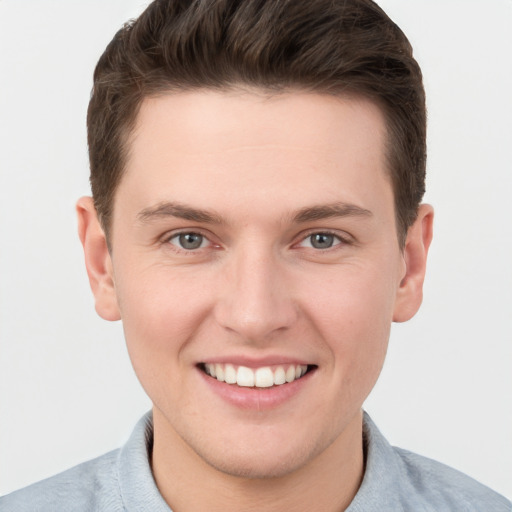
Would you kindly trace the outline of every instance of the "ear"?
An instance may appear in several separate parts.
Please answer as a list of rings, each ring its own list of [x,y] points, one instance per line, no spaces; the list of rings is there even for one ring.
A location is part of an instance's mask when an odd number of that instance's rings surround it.
[[[393,321],[398,322],[403,322],[408,320],[414,316],[420,307],[423,297],[423,285],[426,269],[427,256],[433,233],[433,220],[434,214],[433,209],[430,205],[422,204],[419,208],[417,218],[408,231],[403,256],[405,264],[405,273],[402,279],[397,293],[393,317]]]
[[[98,314],[106,320],[115,321],[121,318],[115,291],[112,262],[108,249],[105,235],[100,223],[91,197],[83,197],[78,200],[76,207],[78,219],[78,233],[84,250],[85,262],[90,284],[95,300],[95,308]]]

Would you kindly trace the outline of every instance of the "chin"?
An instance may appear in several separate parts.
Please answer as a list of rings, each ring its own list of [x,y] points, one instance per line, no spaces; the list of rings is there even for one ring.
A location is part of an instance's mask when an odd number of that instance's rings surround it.
[[[258,480],[259,479],[272,479],[285,477],[300,468],[303,464],[298,460],[275,460],[276,456],[267,456],[267,460],[263,461],[258,457],[250,457],[246,458],[236,457],[220,460],[212,460],[204,457],[205,462],[218,471],[233,477]]]
[[[235,477],[250,479],[267,479],[284,477],[300,469],[316,458],[322,450],[304,439],[302,443],[291,443],[283,440],[279,445],[271,442],[267,443],[262,439],[259,443],[248,443],[244,445],[233,445],[219,453],[204,452],[198,454],[209,466],[225,474]]]

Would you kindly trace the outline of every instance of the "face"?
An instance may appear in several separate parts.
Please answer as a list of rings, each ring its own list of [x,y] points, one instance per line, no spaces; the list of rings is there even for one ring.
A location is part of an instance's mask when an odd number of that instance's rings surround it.
[[[224,473],[257,477],[285,475],[306,466],[322,455],[352,441],[350,432],[360,437],[361,405],[374,385],[383,364],[393,317],[411,316],[404,305],[408,255],[398,245],[391,183],[384,165],[385,124],[380,109],[369,101],[293,92],[272,97],[257,93],[204,91],[183,93],[144,100],[130,144],[130,157],[115,198],[112,232],[112,254],[106,256],[105,277],[109,284],[96,291],[98,313],[107,318],[122,317],[127,344],[136,373],[154,405],[155,439],[163,439]]]

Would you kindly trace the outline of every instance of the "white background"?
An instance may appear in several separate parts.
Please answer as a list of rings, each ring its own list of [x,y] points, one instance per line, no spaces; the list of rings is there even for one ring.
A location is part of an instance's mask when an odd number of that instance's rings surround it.
[[[95,315],[76,231],[74,200],[88,191],[85,115],[95,62],[121,23],[142,11],[142,0],[0,0],[0,495],[120,446],[126,439],[139,416],[150,407],[134,375],[124,348],[121,325],[104,322]],[[410,323],[394,326],[387,364],[366,408],[391,442],[452,465],[512,498],[512,217],[510,209],[512,188],[512,0],[381,0],[381,4],[409,36],[424,72],[429,109],[428,201],[434,204],[437,215],[423,310]]]

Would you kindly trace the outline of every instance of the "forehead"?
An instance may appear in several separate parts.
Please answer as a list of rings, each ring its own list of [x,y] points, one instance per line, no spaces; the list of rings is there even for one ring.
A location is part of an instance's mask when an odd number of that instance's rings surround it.
[[[129,186],[131,199],[136,201],[141,209],[160,201],[176,200],[206,203],[224,198],[234,204],[273,198],[285,208],[290,200],[290,207],[300,207],[312,202],[316,193],[322,203],[346,200],[352,203],[363,203],[373,194],[389,195],[390,186],[385,163],[385,123],[381,110],[369,100],[299,92],[270,95],[255,91],[250,92],[237,90],[225,92],[202,90],[144,99],[129,144],[129,157],[118,192]]]
[[[286,92],[271,94],[259,89],[217,91],[205,89],[168,94],[144,99],[138,114],[130,145],[145,145],[145,138],[155,136],[155,130],[165,130],[169,138],[173,137],[185,150],[189,144],[195,152],[212,149],[216,151],[232,149],[234,145],[245,146],[276,144],[304,143],[309,147],[316,147],[320,150],[339,145],[340,138],[349,138],[360,147],[372,145],[382,149],[385,135],[385,122],[381,109],[373,102],[363,97],[330,95],[304,92]],[[191,131],[195,136],[190,139]],[[252,129],[239,130],[243,127]]]

